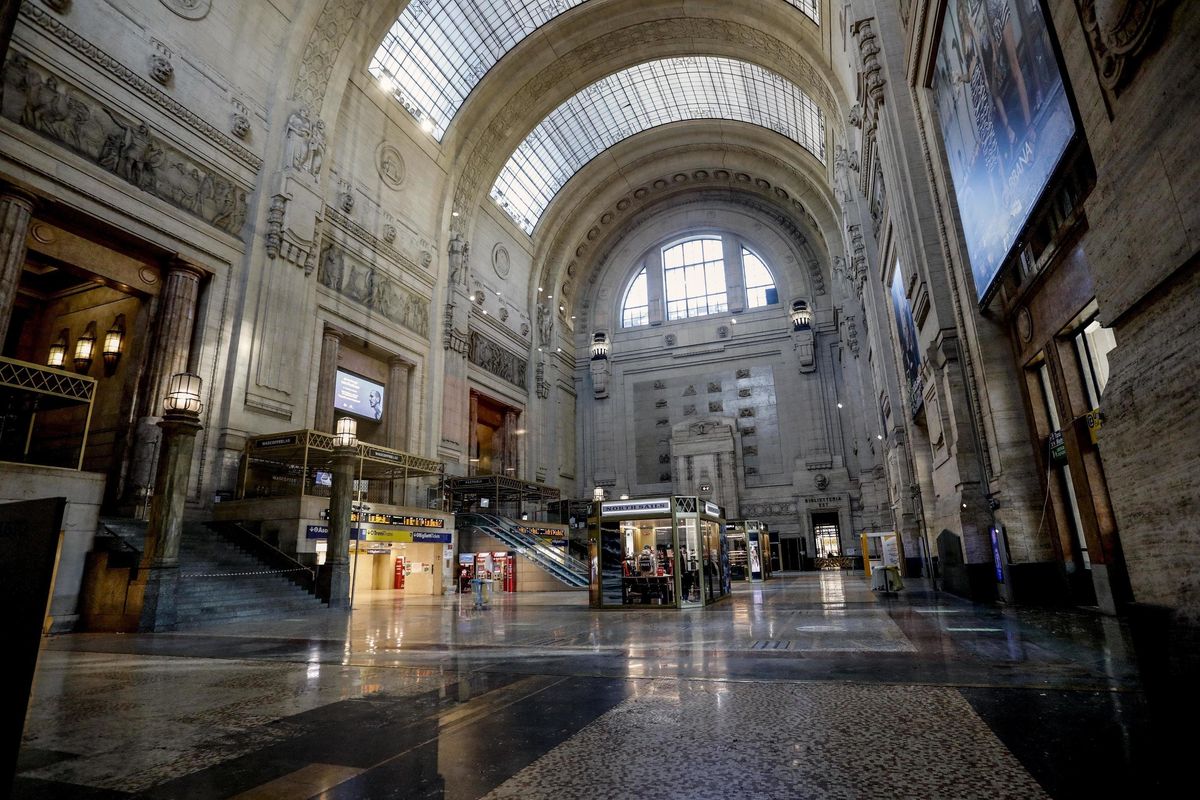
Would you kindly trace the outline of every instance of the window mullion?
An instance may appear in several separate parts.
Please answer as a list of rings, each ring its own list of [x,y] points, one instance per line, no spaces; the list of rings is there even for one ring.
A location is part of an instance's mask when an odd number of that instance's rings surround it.
[[[665,318],[665,292],[663,278],[663,265],[661,248],[655,247],[647,255],[645,260],[647,279],[647,289],[649,324],[653,326],[661,325]]]
[[[744,267],[742,257],[742,246],[740,240],[733,235],[727,233],[722,236],[727,301],[729,313],[739,313],[745,310],[746,304],[746,297],[744,277]]]

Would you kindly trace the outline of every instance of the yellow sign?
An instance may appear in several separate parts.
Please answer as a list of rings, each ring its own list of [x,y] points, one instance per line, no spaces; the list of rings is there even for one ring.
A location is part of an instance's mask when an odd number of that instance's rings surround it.
[[[1087,425],[1090,439],[1093,444],[1098,444],[1098,438],[1099,432],[1103,424],[1103,415],[1098,407],[1086,414]]]

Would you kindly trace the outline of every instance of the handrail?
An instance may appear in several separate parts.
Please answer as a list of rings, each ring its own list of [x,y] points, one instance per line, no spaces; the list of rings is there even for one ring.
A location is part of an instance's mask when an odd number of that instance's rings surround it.
[[[277,568],[291,581],[307,591],[315,594],[316,580],[316,572],[313,568],[303,564],[271,544],[239,523],[235,522],[207,522],[206,526],[230,540],[236,545],[251,551],[254,555],[270,565]]]
[[[466,513],[457,515],[457,525],[462,526],[472,526],[498,539],[506,544],[516,547],[526,556],[568,584],[580,587],[588,585],[589,581],[588,567],[585,563],[565,553],[558,553],[533,537],[518,530],[518,524],[505,518],[492,515],[473,513]]]

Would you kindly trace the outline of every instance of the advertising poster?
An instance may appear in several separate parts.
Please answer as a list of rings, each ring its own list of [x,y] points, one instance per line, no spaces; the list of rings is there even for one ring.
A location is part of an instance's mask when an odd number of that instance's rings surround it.
[[[897,340],[900,348],[902,364],[908,387],[912,412],[919,410],[923,394],[920,387],[920,352],[916,327],[910,303],[906,295],[904,275],[898,260],[895,265],[890,287],[890,291],[897,328]]]
[[[336,372],[334,405],[336,409],[360,416],[370,420],[381,420],[383,413],[384,386],[352,373],[339,370]]]
[[[941,130],[978,297],[984,298],[1075,133],[1075,124],[1039,0],[948,0],[942,26],[933,86]]]

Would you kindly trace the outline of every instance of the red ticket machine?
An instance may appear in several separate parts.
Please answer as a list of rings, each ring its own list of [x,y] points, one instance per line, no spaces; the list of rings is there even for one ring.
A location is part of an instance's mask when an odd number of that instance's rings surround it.
[[[504,561],[503,588],[504,592],[516,592],[517,588],[516,579],[516,568],[515,554],[509,554]]]
[[[404,589],[405,583],[405,561],[403,557],[396,557],[395,562],[394,589],[400,590]]]

